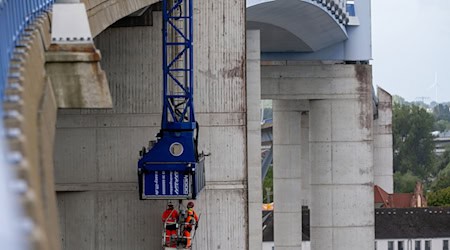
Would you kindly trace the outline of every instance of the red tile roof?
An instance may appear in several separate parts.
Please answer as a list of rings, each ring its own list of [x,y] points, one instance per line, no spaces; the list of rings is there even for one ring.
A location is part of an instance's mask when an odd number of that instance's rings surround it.
[[[393,208],[408,208],[412,207],[412,201],[414,194],[412,193],[393,193],[395,194],[390,194],[391,206]]]
[[[374,198],[375,204],[379,205],[379,207],[384,208],[402,208],[421,207],[426,206],[426,203],[422,204],[423,203],[417,204],[417,200],[414,193],[397,193],[389,194],[380,187],[376,185],[374,187]],[[422,193],[417,193],[416,196],[420,196],[426,202],[425,198]],[[416,188],[416,192],[423,192],[421,191]]]

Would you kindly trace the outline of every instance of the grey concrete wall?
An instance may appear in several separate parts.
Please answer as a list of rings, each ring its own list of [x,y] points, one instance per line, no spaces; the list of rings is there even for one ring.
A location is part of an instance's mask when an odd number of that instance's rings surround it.
[[[247,30],[247,73],[246,77],[247,81],[247,130],[248,184],[248,207],[249,247],[250,250],[262,250],[262,198],[261,167],[261,113],[260,111],[261,97],[260,54],[260,32],[253,30]]]
[[[108,29],[96,38],[96,45],[102,51],[103,57],[102,65],[107,73],[114,104],[114,109],[96,110],[60,110],[58,114],[55,154],[55,173],[58,192],[58,201],[61,225],[63,249],[156,249],[160,246],[162,225],[159,218],[164,206],[164,201],[138,201],[136,169],[139,149],[148,142],[159,129],[161,106],[161,37],[160,26],[150,27],[118,28]]]
[[[103,52],[102,66],[107,73],[114,104],[113,110],[64,110],[59,112],[57,125],[55,170],[63,235],[62,240],[64,249],[160,249],[162,224],[160,218],[165,201],[138,201],[136,168],[139,150],[151,140],[159,129],[160,122],[162,74],[161,51],[161,13],[155,16],[154,27],[115,28],[106,30],[96,38],[96,46]],[[195,36],[194,40],[195,56],[195,101],[197,116],[200,126],[200,149],[212,154],[206,160],[206,187],[196,202],[196,210],[201,216],[199,230],[194,241],[194,249],[248,249],[248,235],[246,121],[245,55],[245,1],[231,2],[222,0],[207,3],[195,1]]]
[[[346,99],[359,98],[357,91],[358,83],[353,65],[339,65],[289,61],[262,61],[262,74],[261,72],[262,82],[261,91],[262,99],[294,100],[333,99]]]
[[[389,193],[393,193],[393,148],[392,125],[392,96],[382,88],[378,87],[378,119],[375,120],[374,125],[374,183],[382,188]]]

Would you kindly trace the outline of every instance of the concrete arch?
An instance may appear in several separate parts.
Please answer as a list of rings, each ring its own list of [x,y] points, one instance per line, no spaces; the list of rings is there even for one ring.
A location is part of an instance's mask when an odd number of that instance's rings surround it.
[[[91,30],[93,38],[95,37],[108,27],[114,23],[122,18],[127,16],[136,11],[140,9],[153,4],[159,2],[159,0],[113,0],[115,1],[107,0],[82,0],[86,6],[87,11]]]
[[[314,52],[347,39],[348,37],[345,27],[332,13],[322,6],[312,1],[300,0],[288,0],[280,1],[277,0],[273,1],[260,1],[254,5],[247,7],[247,24],[253,29],[257,29],[261,30],[261,48],[262,52]],[[274,34],[285,34],[286,31],[292,33],[287,37],[275,37],[271,36],[271,39],[265,40],[264,37]],[[280,40],[292,39],[293,36],[297,38],[292,42],[288,43],[281,41],[275,43],[273,39]],[[302,41],[303,43],[295,43],[295,41]]]

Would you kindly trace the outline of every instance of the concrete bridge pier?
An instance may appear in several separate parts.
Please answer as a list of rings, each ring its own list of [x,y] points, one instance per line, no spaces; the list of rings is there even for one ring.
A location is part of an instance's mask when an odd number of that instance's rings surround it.
[[[394,193],[393,180],[393,148],[392,125],[392,96],[387,92],[381,88],[378,88],[377,95],[378,93],[378,116],[374,123],[374,183],[382,188],[389,193]]]
[[[302,187],[301,180],[307,180],[302,174],[301,146],[304,142],[301,133],[301,110],[309,110],[309,156],[311,172],[311,250],[347,250],[374,249],[373,183],[374,177],[372,90],[371,69],[370,65],[352,65],[332,64],[326,65],[319,63],[308,64],[295,62],[264,62],[262,68],[262,99],[274,99],[274,181],[275,215],[274,219],[275,245],[278,249],[301,249],[299,238],[301,234],[301,221],[298,217],[301,213]],[[309,103],[309,108],[299,109],[301,101]]]
[[[308,110],[308,101],[304,100],[273,100],[273,117],[274,123],[273,130],[274,166],[273,171],[274,199],[275,208],[274,211],[274,237],[276,249],[288,250],[291,249],[301,249],[302,239],[302,180],[302,170],[301,166],[302,160],[302,133],[302,112]]]
[[[248,30],[246,39],[247,43],[247,81],[246,85],[247,89],[247,165],[248,187],[248,234],[249,250],[262,250],[262,220],[261,213],[262,195],[261,172],[261,121],[260,108],[261,98],[260,45],[260,32],[257,30]]]
[[[301,205],[309,207],[311,206],[311,167],[309,154],[310,150],[309,145],[309,111],[305,111],[303,111],[301,115],[301,165],[300,163],[301,171]],[[309,102],[308,104],[308,110],[309,110]]]
[[[316,250],[335,249],[373,249],[374,232],[373,225],[373,165],[372,160],[373,152],[370,129],[372,125],[372,119],[365,119],[366,115],[359,115],[368,111],[361,108],[359,100],[314,100],[310,102],[311,112],[311,131],[310,135],[311,151],[311,165],[312,173],[311,177],[312,193],[311,218],[311,247]]]

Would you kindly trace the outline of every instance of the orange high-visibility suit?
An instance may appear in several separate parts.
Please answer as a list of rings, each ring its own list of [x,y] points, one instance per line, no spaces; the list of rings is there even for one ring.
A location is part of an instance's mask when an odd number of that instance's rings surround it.
[[[166,242],[166,246],[172,247],[176,247],[176,242],[171,243],[170,245],[170,240],[172,235],[177,235],[177,222],[179,214],[178,214],[177,210],[176,210],[172,208],[174,207],[169,205],[168,209],[164,211],[163,215],[162,216],[162,220],[165,224],[166,233],[165,236]]]
[[[185,226],[183,234],[187,241],[186,248],[190,248],[191,246],[191,234],[192,228],[195,224],[195,228],[197,228],[197,225],[199,218],[195,211],[191,208],[188,208],[187,213],[187,217],[185,221]]]

